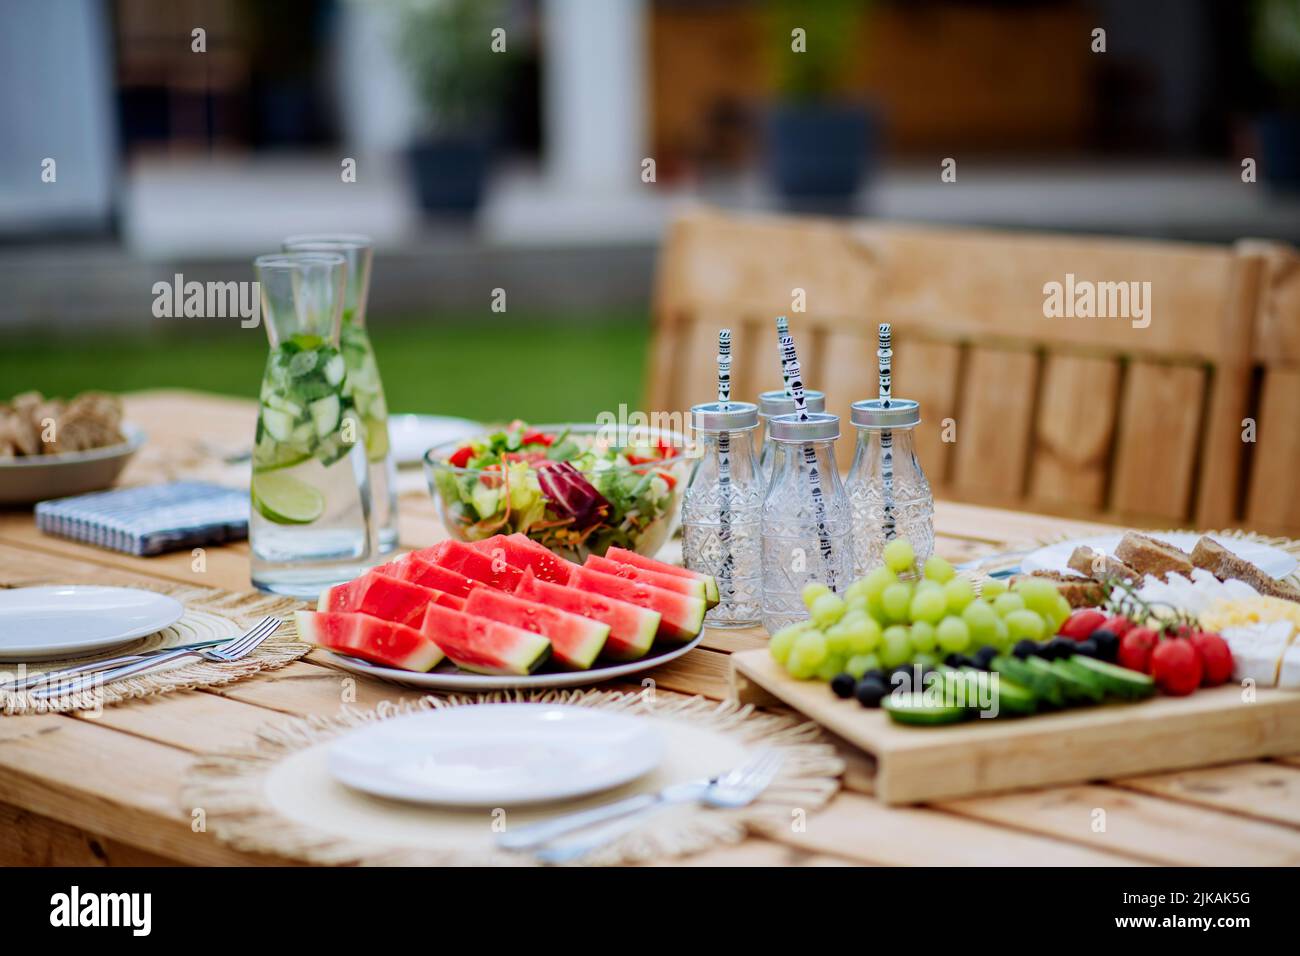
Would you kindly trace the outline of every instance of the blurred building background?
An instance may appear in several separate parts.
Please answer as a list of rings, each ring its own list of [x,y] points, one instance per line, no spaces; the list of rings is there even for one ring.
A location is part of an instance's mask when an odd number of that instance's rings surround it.
[[[155,326],[150,289],[158,279],[248,279],[250,259],[291,233],[328,229],[367,232],[378,244],[371,313],[430,327],[457,328],[487,310],[493,288],[505,289],[516,320],[644,324],[657,242],[675,211],[690,203],[997,226],[1228,241],[1251,235],[1300,241],[1294,120],[1300,82],[1296,0],[822,0],[10,0],[0,7],[0,349],[15,357],[31,331],[139,330]],[[1243,183],[1242,160],[1256,159],[1260,183]],[[947,159],[955,160],[956,183],[940,179]],[[41,178],[47,158],[57,163],[54,182]],[[346,161],[355,161],[355,182],[343,181]]]

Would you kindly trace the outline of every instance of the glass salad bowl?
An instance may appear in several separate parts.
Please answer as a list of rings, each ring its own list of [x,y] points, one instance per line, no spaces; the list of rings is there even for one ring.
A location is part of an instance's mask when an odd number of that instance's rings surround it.
[[[682,434],[648,427],[620,436],[616,428],[593,423],[529,425],[513,421],[509,426],[473,439],[445,442],[426,451],[424,465],[431,491],[439,504],[441,518],[451,537],[470,542],[501,534],[521,532],[567,559],[582,562],[590,554],[602,555],[612,545],[652,557],[669,538],[678,520],[681,495],[690,472]]]

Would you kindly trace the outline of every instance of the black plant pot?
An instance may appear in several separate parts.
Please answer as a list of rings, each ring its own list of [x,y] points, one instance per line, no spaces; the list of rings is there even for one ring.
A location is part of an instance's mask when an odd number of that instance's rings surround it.
[[[784,103],[771,108],[766,126],[766,142],[769,173],[776,189],[790,200],[844,200],[852,197],[870,174],[876,146],[877,124],[871,110],[856,104],[812,103]]]
[[[1260,152],[1259,162],[1261,175],[1271,185],[1291,191],[1300,190],[1300,112],[1279,112],[1256,117],[1254,125]]]
[[[426,212],[460,215],[472,215],[480,204],[492,154],[491,139],[485,135],[449,135],[417,141],[409,147],[408,155],[413,180],[420,205]]]

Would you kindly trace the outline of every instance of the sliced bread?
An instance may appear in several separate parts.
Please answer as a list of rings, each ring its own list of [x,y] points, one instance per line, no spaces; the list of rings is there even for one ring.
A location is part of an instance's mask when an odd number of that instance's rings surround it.
[[[1241,558],[1209,537],[1202,536],[1193,550],[1191,558],[1195,566],[1207,570],[1221,580],[1236,579],[1246,582],[1262,595],[1300,602],[1300,590],[1271,576],[1250,562]]]
[[[1010,580],[1012,585],[1026,577],[1040,578],[1050,580],[1067,600],[1072,608],[1093,607],[1100,606],[1105,600],[1105,590],[1101,582],[1053,571],[1035,571],[1028,575],[1017,575]]]
[[[1082,545],[1075,548],[1067,563],[1068,567],[1088,577],[1099,580],[1110,578],[1116,578],[1133,581],[1138,581],[1142,577],[1133,568],[1116,558],[1101,551]]]
[[[1163,581],[1167,572],[1174,572],[1189,577],[1193,566],[1190,556],[1181,550],[1167,543],[1137,532],[1126,532],[1115,550],[1115,556],[1142,576],[1150,574]]]

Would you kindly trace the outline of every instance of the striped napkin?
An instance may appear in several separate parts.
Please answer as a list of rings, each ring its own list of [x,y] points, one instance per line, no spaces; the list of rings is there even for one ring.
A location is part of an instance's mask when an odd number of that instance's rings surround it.
[[[181,481],[164,484],[100,492],[41,502],[35,507],[36,526],[46,534],[67,538],[138,556],[142,556],[247,538],[248,529],[249,493],[199,481]]]

